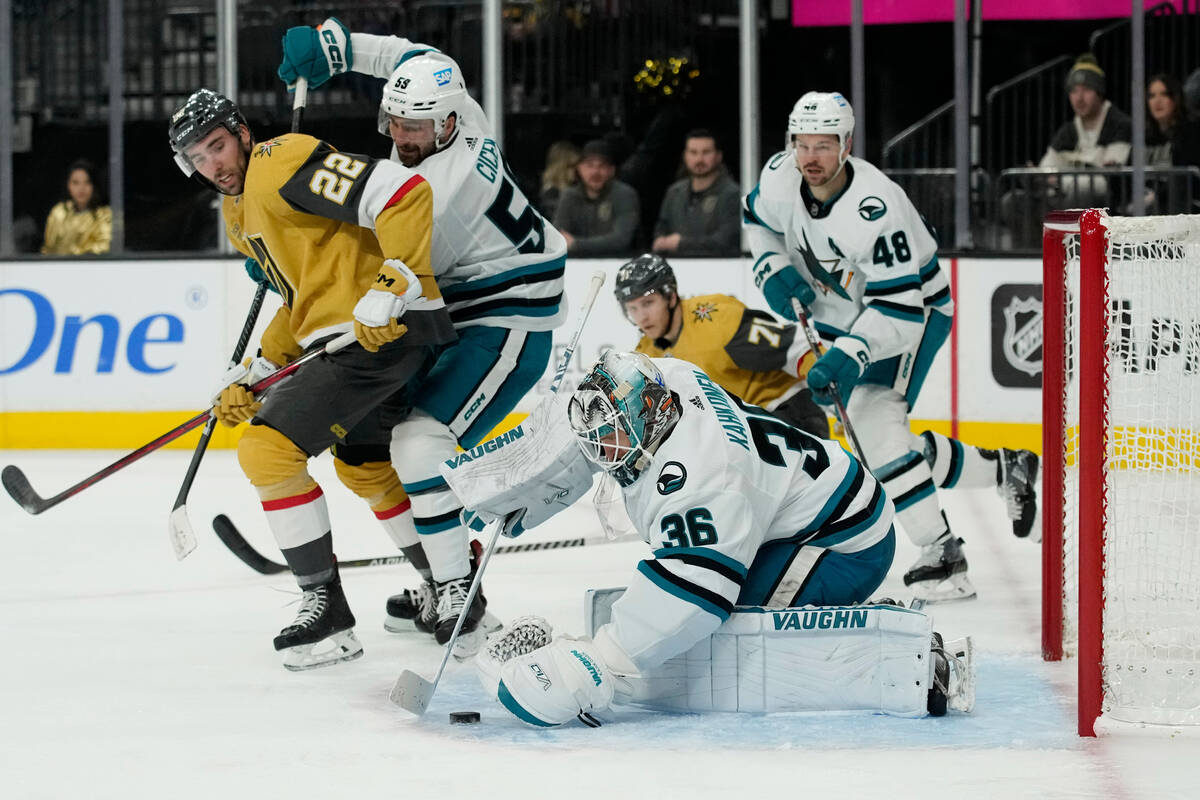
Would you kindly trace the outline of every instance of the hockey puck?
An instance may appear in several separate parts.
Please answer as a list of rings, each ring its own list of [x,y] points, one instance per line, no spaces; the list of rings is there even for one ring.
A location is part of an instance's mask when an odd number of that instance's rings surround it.
[[[451,712],[449,715],[449,722],[452,724],[468,724],[479,723],[481,718],[480,713],[476,711],[462,711],[458,712]]]

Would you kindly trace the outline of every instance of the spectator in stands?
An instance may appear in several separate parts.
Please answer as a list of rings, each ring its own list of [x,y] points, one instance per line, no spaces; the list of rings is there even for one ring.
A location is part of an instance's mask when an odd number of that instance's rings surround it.
[[[1068,74],[1066,88],[1074,116],[1055,133],[1038,166],[1067,170],[1125,165],[1128,161],[1132,145],[1132,123],[1130,117],[1107,100],[1105,74],[1091,53],[1079,57]],[[1109,205],[1107,181],[1101,176],[1080,176],[1068,175],[1058,182],[1059,198],[1055,205],[1062,207],[1087,207],[1093,205]]]
[[[1175,167],[1200,166],[1200,122],[1188,116],[1182,83],[1172,75],[1161,73],[1151,77],[1147,84],[1146,95],[1146,166],[1151,167]],[[1147,213],[1183,213],[1192,210],[1188,189],[1190,184],[1194,193],[1198,187],[1184,175],[1155,176],[1149,179],[1146,206]]]
[[[46,222],[42,253],[56,255],[100,254],[109,252],[112,235],[112,210],[104,204],[95,166],[82,158],[71,164],[67,172],[66,199],[52,207]]]
[[[652,250],[657,253],[684,256],[737,256],[740,252],[740,189],[727,173],[723,164],[723,156],[715,135],[706,129],[695,129],[686,134],[683,161],[688,176],[670,185],[664,197],[654,231]]]
[[[602,140],[592,140],[583,147],[577,170],[581,183],[563,190],[553,222],[566,239],[570,256],[589,257],[623,255],[633,249],[640,213],[640,203],[637,194],[631,187],[615,178],[615,164],[608,144]]]
[[[539,209],[545,218],[553,219],[563,191],[570,186],[574,186],[578,181],[576,168],[580,159],[580,149],[572,142],[563,140],[552,143],[547,151],[545,167],[542,173],[539,200]]]

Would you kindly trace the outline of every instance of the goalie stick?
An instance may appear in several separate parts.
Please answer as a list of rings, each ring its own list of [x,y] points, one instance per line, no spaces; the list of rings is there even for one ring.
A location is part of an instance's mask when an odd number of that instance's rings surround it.
[[[517,524],[524,515],[523,509],[502,519],[494,519],[485,530],[490,536],[450,638],[446,643],[441,663],[432,681],[427,680],[411,670],[404,669],[398,676],[389,694],[389,699],[414,715],[420,716],[425,713],[440,681],[469,611],[476,596],[483,576],[501,534]],[[550,388],[550,395],[556,394],[576,349],[587,319],[606,277],[605,272],[597,270],[593,275],[590,287],[582,305],[576,327],[556,369],[555,376]]]
[[[259,553],[244,537],[229,517],[223,514],[215,516],[211,524],[218,538],[245,564],[260,574],[268,575],[286,572],[290,569],[287,565],[276,562]],[[571,548],[639,540],[635,535],[618,538],[610,538],[606,536],[591,536],[557,540],[548,540],[498,546],[496,554],[506,554]],[[338,561],[339,569],[365,567],[387,566],[409,562],[408,557],[400,553],[386,556]]]
[[[864,452],[848,416],[840,390],[836,382],[831,382],[830,387],[832,389],[836,412],[841,422],[847,437],[859,461],[870,471],[869,465],[865,457]],[[824,353],[824,348],[810,327],[807,311],[797,298],[792,298],[792,305],[800,326],[803,330],[811,350],[819,359]]]
[[[45,499],[35,491],[23,471],[14,465],[7,465],[0,474],[0,481],[13,499],[28,513],[36,515],[74,496],[103,479],[117,472],[203,424],[211,416],[211,409],[207,409],[178,426],[74,485],[51,497]],[[357,342],[354,333],[349,331],[329,341],[324,347],[313,350],[267,376],[250,387],[250,391],[256,394],[268,388],[293,373],[305,364],[328,353],[333,353]]]
[[[217,422],[216,417],[211,417],[205,426],[188,467],[168,520],[168,532],[177,560],[182,560],[197,547],[197,541],[186,508],[186,501]],[[268,286],[263,280],[258,285],[251,307],[230,360],[230,367],[236,366],[242,359],[260,313]],[[299,132],[307,97],[307,79],[299,76],[296,81],[293,102],[292,132]]]

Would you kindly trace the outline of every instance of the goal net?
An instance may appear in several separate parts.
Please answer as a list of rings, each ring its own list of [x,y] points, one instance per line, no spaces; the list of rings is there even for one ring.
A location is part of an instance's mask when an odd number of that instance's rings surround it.
[[[1043,652],[1048,660],[1073,654],[1079,661],[1079,734],[1094,735],[1096,721],[1164,725],[1200,725],[1200,216],[1121,218],[1093,211],[1056,213],[1047,218],[1044,235],[1043,510]]]

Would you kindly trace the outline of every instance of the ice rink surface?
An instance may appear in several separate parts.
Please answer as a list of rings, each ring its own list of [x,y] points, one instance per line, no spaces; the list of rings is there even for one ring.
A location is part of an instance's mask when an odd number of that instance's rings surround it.
[[[210,531],[211,517],[229,513],[260,552],[281,561],[251,489],[228,450],[208,454],[187,505],[201,545],[186,561],[176,562],[168,542],[167,519],[190,453],[159,452],[34,518],[0,494],[4,563],[0,602],[7,652],[0,662],[0,798],[630,798],[831,797],[844,798],[1200,798],[1200,736],[1077,738],[1074,732],[1074,664],[1048,665],[1040,661],[1040,557],[1037,545],[1013,538],[999,498],[991,490],[942,493],[955,532],[964,537],[979,600],[934,608],[935,627],[949,638],[971,634],[977,646],[978,700],[974,714],[912,720],[866,715],[670,715],[625,711],[599,730],[574,723],[552,731],[525,727],[485,696],[470,664],[451,665],[427,716],[415,720],[386,699],[395,675],[406,666],[432,678],[442,654],[431,639],[383,631],[384,599],[416,581],[410,565],[348,569],[342,575],[366,655],[354,662],[304,673],[285,672],[270,640],[294,615],[298,591],[290,576],[259,576],[233,557]],[[584,589],[624,585],[647,546],[629,542],[495,556],[484,583],[491,609],[504,619],[536,611],[562,632],[581,634]],[[330,504],[336,553],[344,560],[392,554],[393,548],[363,503],[338,484],[327,456],[312,463]],[[0,451],[0,464],[18,464],[42,496],[51,496],[125,454],[116,452]],[[519,541],[602,534],[591,504],[579,504]],[[906,599],[900,578],[917,553],[901,534],[892,575],[877,594]],[[482,724],[450,726],[447,714],[478,709]]]

